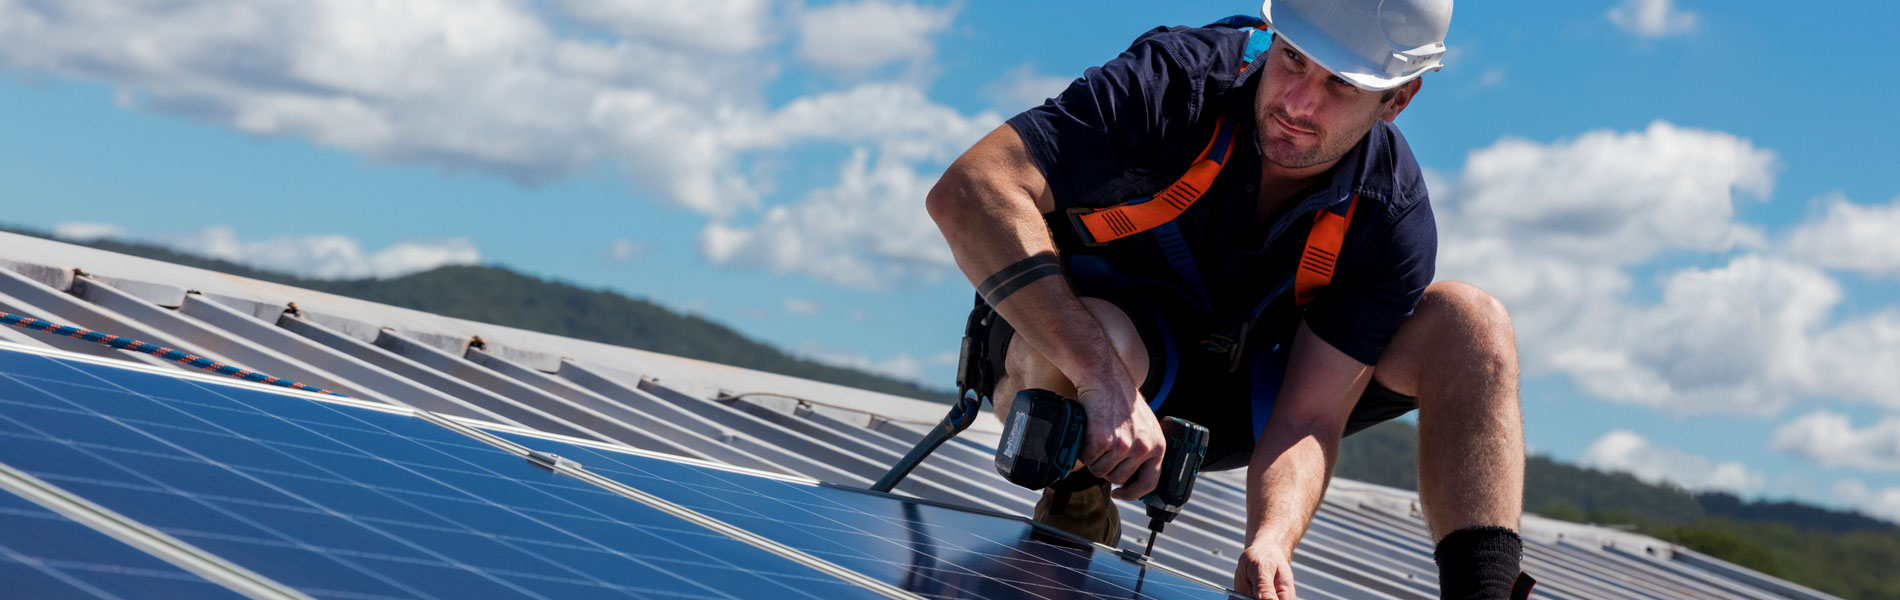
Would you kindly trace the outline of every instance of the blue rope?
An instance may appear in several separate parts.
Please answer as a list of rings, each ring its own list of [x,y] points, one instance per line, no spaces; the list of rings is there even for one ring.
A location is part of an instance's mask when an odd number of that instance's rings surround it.
[[[300,383],[242,369],[181,351],[133,339],[110,335],[30,317],[0,312],[0,324],[31,330],[66,336],[119,349],[141,352],[188,366],[243,380],[343,397],[349,396]]]

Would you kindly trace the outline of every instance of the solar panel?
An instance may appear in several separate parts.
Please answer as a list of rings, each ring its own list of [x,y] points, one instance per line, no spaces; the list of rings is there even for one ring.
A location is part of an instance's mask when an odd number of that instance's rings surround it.
[[[1058,599],[1075,598],[1157,599],[1228,597],[1224,591],[1148,567],[1116,554],[1051,533],[1017,517],[972,511],[855,489],[780,480],[528,436],[496,432],[506,440],[577,461],[588,470],[922,596],[936,598]]]
[[[653,598],[872,598],[872,592],[585,483],[537,469],[519,457],[413,417],[295,397],[265,389],[226,385],[0,350],[0,461],[314,597],[325,598]],[[50,541],[23,539],[27,554],[50,552]],[[60,591],[45,597],[84,597]],[[87,583],[107,579],[84,572]]]
[[[32,598],[131,598],[152,597],[208,599],[241,598],[238,594],[75,521],[8,492],[0,491],[0,579],[9,597]]]

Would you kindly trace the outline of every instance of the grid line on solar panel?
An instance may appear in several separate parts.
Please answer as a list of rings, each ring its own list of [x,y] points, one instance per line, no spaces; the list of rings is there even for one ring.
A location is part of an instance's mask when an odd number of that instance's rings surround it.
[[[1047,535],[1024,520],[857,490],[760,477],[506,431],[492,432],[507,441],[576,460],[587,470],[759,534],[831,562],[882,579],[914,593],[933,598],[988,597],[1015,598],[1128,598],[1227,597],[1213,587],[1151,570],[1143,574],[1140,567],[1102,550]]]
[[[51,598],[79,595],[96,598],[123,598],[165,596],[216,599],[241,597],[234,592],[71,519],[6,491],[0,491],[0,581],[5,582],[6,593],[14,597]]]
[[[135,517],[229,557],[253,559],[254,568],[315,595],[338,597],[454,597],[478,588],[484,597],[501,588],[529,597],[593,595],[731,598],[732,594],[817,597],[869,597],[868,593],[731,540],[705,532],[605,491],[539,471],[513,456],[409,416],[342,407],[272,393],[46,359],[40,365],[9,352],[0,370],[0,393],[13,407],[0,416],[0,457],[106,504],[116,502]],[[237,433],[246,427],[265,427],[288,443]],[[298,558],[294,568],[256,556],[259,551]],[[70,369],[46,377],[22,371],[49,365]],[[91,378],[106,385],[67,385],[66,376]],[[638,554],[621,550],[636,541],[649,550]],[[341,580],[361,584],[354,588],[326,587]],[[509,476],[486,465],[510,464]],[[349,511],[382,512],[368,520]],[[110,378],[134,379],[135,390]],[[21,409],[34,409],[30,419],[20,419]],[[360,486],[364,480],[395,484]],[[618,519],[631,513],[644,521]],[[413,572],[426,566],[428,578]]]

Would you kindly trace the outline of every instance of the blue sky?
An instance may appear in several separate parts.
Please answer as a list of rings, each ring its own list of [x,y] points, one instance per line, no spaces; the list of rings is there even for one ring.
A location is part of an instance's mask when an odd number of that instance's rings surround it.
[[[387,276],[443,264],[481,262],[639,296],[716,320],[800,354],[947,387],[968,288],[922,209],[922,196],[951,158],[1010,114],[1041,100],[1154,25],[1196,25],[1258,8],[1246,2],[937,3],[896,1],[648,0],[633,2],[446,0],[170,4],[0,1],[0,193],[12,200],[5,222],[79,237],[120,236],[317,276]],[[1441,235],[1440,277],[1470,280],[1504,299],[1517,321],[1529,442],[1536,452],[1694,487],[1848,507],[1900,521],[1900,175],[1900,151],[1883,138],[1900,131],[1888,30],[1900,10],[1879,1],[1791,7],[1784,3],[1620,0],[1609,2],[1466,3],[1455,14],[1447,63],[1399,122],[1430,175]]]

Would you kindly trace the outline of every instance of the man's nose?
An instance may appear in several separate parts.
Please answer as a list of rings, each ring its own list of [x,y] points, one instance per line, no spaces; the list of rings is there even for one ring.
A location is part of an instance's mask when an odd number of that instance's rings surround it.
[[[1283,98],[1283,108],[1289,117],[1308,117],[1318,111],[1326,91],[1325,86],[1330,82],[1331,74],[1321,69],[1312,69],[1318,72],[1299,78]]]

